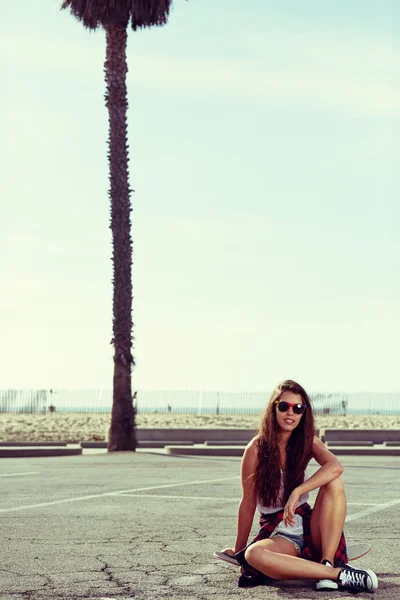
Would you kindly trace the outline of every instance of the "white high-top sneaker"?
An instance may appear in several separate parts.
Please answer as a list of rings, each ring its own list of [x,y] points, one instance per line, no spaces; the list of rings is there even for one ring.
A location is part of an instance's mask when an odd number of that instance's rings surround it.
[[[337,582],[333,580],[329,579],[321,579],[316,582],[316,590],[320,591],[337,590],[339,586]],[[331,562],[327,560],[323,560],[321,564],[332,567],[333,569],[333,566]]]

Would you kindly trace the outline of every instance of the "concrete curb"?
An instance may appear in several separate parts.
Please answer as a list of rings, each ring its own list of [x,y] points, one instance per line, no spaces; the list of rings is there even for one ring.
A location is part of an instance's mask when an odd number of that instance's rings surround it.
[[[346,442],[369,441],[375,444],[382,444],[389,441],[395,441],[400,442],[400,429],[330,429],[326,428],[323,432],[322,438],[325,443],[329,442],[333,444],[337,441]]]
[[[174,455],[201,456],[222,456],[241,457],[247,444],[258,431],[247,429],[232,429],[222,428],[218,429],[200,428],[161,428],[155,429],[137,428],[138,450],[158,449],[163,453]],[[400,430],[356,430],[326,429],[323,436],[331,452],[336,455],[400,456]],[[107,449],[107,441],[81,441],[80,446],[74,445],[67,447],[67,442],[56,441],[52,442],[31,442],[1,441],[0,446],[0,458],[16,457],[63,456],[82,454],[82,449]]]
[[[330,447],[372,447],[374,446],[374,442],[364,440],[366,441],[329,441],[325,442],[326,446],[330,449],[332,448]]]
[[[138,441],[163,441],[167,440],[171,443],[179,445],[182,442],[186,442],[203,444],[206,440],[210,441],[221,440],[231,440],[235,442],[240,441],[246,444],[259,432],[253,429],[203,428],[157,428],[153,429],[141,428],[137,428],[136,432]]]
[[[242,457],[245,447],[246,446],[223,446],[197,445],[195,446],[164,446],[165,453],[173,455],[203,456],[221,456]]]
[[[195,446],[166,446],[164,451],[168,454],[175,455],[202,456],[219,456],[242,457],[245,446],[223,446],[197,445]],[[388,447],[384,445],[370,447],[329,447],[329,450],[336,455],[350,455],[359,456],[363,455],[374,456],[400,456],[400,447]]]
[[[61,456],[82,455],[82,448],[39,447],[0,447],[0,458],[37,457],[56,457]]]
[[[40,442],[30,441],[23,442],[13,441],[0,441],[0,447],[48,447],[46,446],[55,447],[66,447],[68,442],[56,441],[44,441]]]
[[[167,445],[174,445],[185,446],[192,445],[192,442],[179,441],[167,440],[163,441],[153,440],[139,440],[137,444],[137,448],[163,448]],[[108,447],[107,442],[81,442],[80,444],[81,448],[86,449],[103,449]]]

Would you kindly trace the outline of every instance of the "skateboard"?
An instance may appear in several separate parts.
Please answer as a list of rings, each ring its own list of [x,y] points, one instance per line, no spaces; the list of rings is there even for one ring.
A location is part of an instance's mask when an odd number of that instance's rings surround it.
[[[349,544],[347,547],[347,553],[349,561],[358,559],[364,556],[369,553],[372,547],[371,544],[364,542],[359,542],[357,543]]]
[[[212,553],[218,558],[233,565],[237,566],[241,566],[239,562],[233,557],[223,552],[216,552]]]
[[[364,542],[359,542],[357,543],[349,544],[347,548],[348,561],[356,560],[366,555],[371,549],[371,544]],[[235,566],[241,566],[239,562],[233,557],[226,554],[222,552],[214,552],[214,556],[226,562]]]

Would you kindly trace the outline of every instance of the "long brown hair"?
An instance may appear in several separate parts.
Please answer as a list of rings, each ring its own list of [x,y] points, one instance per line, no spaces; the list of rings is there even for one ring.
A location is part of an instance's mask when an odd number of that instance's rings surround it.
[[[277,386],[271,396],[263,416],[259,432],[258,451],[258,459],[254,483],[258,499],[265,506],[276,506],[281,483],[280,457],[279,450],[279,428],[277,423],[275,402],[279,399],[284,392],[289,391],[301,396],[303,403],[307,406],[298,425],[292,432],[288,441],[286,451],[286,468],[284,476],[284,503],[286,502],[294,488],[303,482],[305,469],[312,456],[312,448],[314,433],[314,419],[310,399],[303,387],[291,380],[286,380]]]

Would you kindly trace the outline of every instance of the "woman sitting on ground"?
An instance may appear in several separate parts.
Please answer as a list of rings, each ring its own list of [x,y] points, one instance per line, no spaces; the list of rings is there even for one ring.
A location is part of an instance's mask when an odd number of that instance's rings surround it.
[[[353,591],[375,591],[379,584],[373,570],[360,570],[347,565],[346,545],[343,530],[346,513],[346,499],[341,477],[343,467],[339,461],[314,434],[314,420],[310,400],[304,388],[292,380],[286,380],[275,389],[264,414],[259,434],[246,447],[241,464],[242,496],[239,508],[235,548],[227,548],[223,551],[227,556],[235,557],[242,566],[242,574],[238,582],[239,586],[264,584],[270,580],[305,579],[317,579],[316,588],[320,590],[349,589]],[[246,547],[257,506],[261,514],[259,535]],[[311,477],[307,477],[306,468],[312,457],[321,466]],[[319,488],[313,510],[307,502],[309,491]]]

